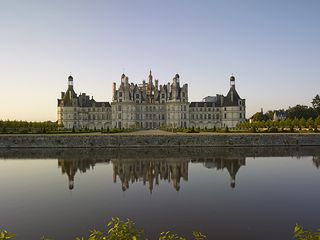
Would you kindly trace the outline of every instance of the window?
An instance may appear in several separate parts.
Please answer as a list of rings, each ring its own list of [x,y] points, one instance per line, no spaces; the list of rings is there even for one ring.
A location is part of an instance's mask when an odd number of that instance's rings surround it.
[[[122,97],[122,92],[119,92],[119,97]]]
[[[139,94],[136,94],[136,98],[139,99]]]
[[[162,94],[161,97],[164,98],[165,98],[165,94]]]
[[[118,111],[121,111],[121,105],[118,105]]]
[[[240,113],[240,118],[242,118],[242,113]]]
[[[185,97],[185,92],[182,92],[182,96]]]
[[[226,119],[227,118],[227,114],[224,114],[224,118]]]

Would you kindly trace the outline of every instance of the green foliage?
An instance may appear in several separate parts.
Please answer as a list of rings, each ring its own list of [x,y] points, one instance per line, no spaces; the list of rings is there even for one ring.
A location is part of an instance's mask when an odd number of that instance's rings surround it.
[[[318,114],[319,116],[320,114],[320,97],[318,93],[313,99],[312,102],[311,102],[314,109]]]
[[[132,220],[128,219],[125,221],[120,220],[119,218],[115,217],[107,224],[107,228],[106,230],[102,232],[97,230],[91,230],[90,233],[88,240],[139,240],[143,236],[144,230],[142,229],[136,229],[135,224]],[[75,239],[78,240],[86,240],[86,238],[82,237],[79,237]]]
[[[101,132],[102,133],[108,134],[117,133],[130,132],[137,131],[136,129],[128,128],[114,128],[110,129],[109,127],[106,129],[102,129]]]
[[[276,133],[279,132],[277,127],[272,127],[270,128],[269,128],[268,132],[272,133]]]
[[[182,237],[176,234],[169,231],[165,232],[161,232],[160,235],[159,240],[188,240],[184,237]]]
[[[60,127],[56,122],[47,121],[43,122],[35,122],[19,121],[13,120],[15,121],[4,120],[6,121],[0,120],[0,133],[7,134],[11,134],[16,133],[20,134],[35,133],[49,133],[59,131]]]
[[[290,108],[286,110],[286,117],[292,119],[296,118],[300,119],[302,118],[306,119],[313,118],[313,119],[316,118],[318,114],[317,113],[314,108],[302,105],[297,105],[293,107],[288,107]]]
[[[197,130],[195,130],[194,125],[192,128],[187,131],[187,133],[199,133],[199,131]]]
[[[319,240],[320,238],[320,229],[319,229],[316,231],[312,232],[303,228],[303,227],[297,224],[296,225],[294,228],[294,239],[299,240]]]
[[[5,240],[14,239],[16,235],[12,233],[6,232],[8,231],[2,231],[0,228],[0,240]]]
[[[262,121],[266,120],[264,114],[262,112],[258,112],[254,114],[251,118],[253,121]]]
[[[195,231],[194,230],[193,235],[194,240],[203,240],[207,239],[206,235],[203,234],[199,231]]]
[[[142,229],[136,228],[135,224],[132,220],[128,219],[124,221],[117,217],[113,217],[111,221],[107,223],[106,229],[103,231],[95,230],[91,230],[88,238],[84,237],[78,237],[74,240],[149,240],[144,234],[144,230]],[[178,235],[178,234],[169,231],[160,233],[159,240],[187,240],[187,238]],[[16,235],[5,231],[0,231],[0,240],[5,240],[14,239]],[[198,231],[194,231],[192,234],[193,236],[193,240],[203,240],[207,239],[205,235]],[[51,240],[42,236],[40,240]]]
[[[88,238],[82,237],[77,237],[76,240],[148,240],[144,235],[144,230],[136,228],[135,224],[132,220],[128,219],[125,222],[116,217],[115,217],[110,220],[107,224],[105,231],[91,230]],[[313,231],[308,230],[297,224],[296,224],[294,228],[293,238],[296,240],[320,240],[320,229]],[[158,240],[187,240],[187,238],[179,235],[170,231],[165,232],[161,232]],[[0,240],[8,240],[13,239],[17,236],[15,234],[0,230]],[[198,231],[192,232],[193,240],[206,240],[207,236]],[[50,240],[45,237],[41,237],[40,240]]]

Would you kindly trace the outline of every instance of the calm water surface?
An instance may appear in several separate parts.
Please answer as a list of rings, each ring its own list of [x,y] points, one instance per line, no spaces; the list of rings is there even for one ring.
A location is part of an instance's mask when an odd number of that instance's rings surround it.
[[[294,223],[299,223],[308,228],[315,229],[320,227],[320,148],[283,148],[213,149],[203,148],[189,149],[146,149],[108,150],[87,150],[83,149],[73,150],[0,150],[0,228],[14,232],[18,235],[17,239],[38,239],[43,235],[50,236],[56,240],[73,239],[77,236],[87,236],[89,228],[103,229],[107,221],[113,216],[133,219],[139,227],[143,227],[151,239],[159,232],[169,230],[188,236],[192,230],[199,230],[206,234],[209,239],[291,239]]]

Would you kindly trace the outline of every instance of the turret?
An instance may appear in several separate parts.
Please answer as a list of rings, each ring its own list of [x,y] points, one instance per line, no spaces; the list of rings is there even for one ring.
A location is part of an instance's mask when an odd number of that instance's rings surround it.
[[[68,89],[73,89],[73,77],[70,75],[68,78]]]
[[[235,88],[235,77],[232,75],[230,78],[230,88]]]
[[[125,79],[125,77],[126,77],[124,73],[121,75],[121,83],[123,83]]]

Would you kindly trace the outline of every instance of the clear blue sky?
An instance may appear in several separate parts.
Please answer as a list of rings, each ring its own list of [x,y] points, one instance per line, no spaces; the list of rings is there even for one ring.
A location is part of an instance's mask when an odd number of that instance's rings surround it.
[[[181,83],[189,83],[189,101],[200,101],[205,95],[226,94],[229,88],[229,78],[232,73],[236,76],[236,87],[241,97],[247,99],[247,115],[249,117],[263,106],[263,110],[285,108],[299,104],[310,105],[311,100],[320,90],[320,1],[224,1],[203,0],[197,1],[175,0],[154,1],[150,0],[104,1],[47,1],[1,0],[0,5],[0,119],[37,120],[56,120],[56,105],[61,91],[66,91],[68,74],[73,73],[76,93],[85,92],[99,101],[111,101],[111,88],[114,81],[118,84],[123,70],[129,77],[129,81],[139,82],[147,77],[149,69],[152,69],[154,77],[159,79],[160,84],[167,83],[176,73],[180,73]]]

